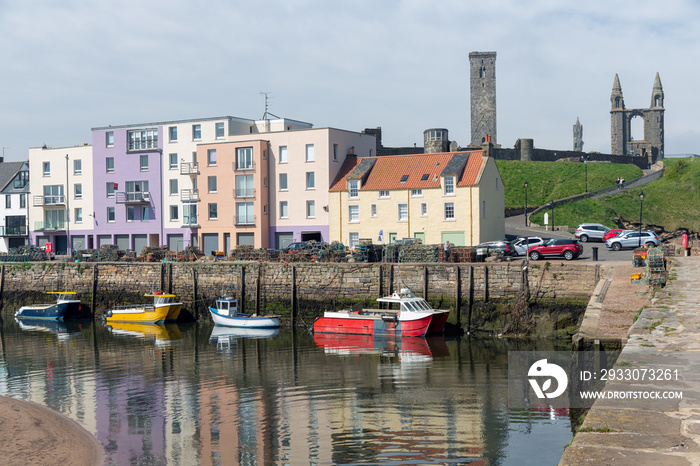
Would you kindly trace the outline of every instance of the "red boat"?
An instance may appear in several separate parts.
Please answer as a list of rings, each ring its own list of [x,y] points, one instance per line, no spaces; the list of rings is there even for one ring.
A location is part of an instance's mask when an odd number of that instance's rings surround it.
[[[450,310],[435,310],[422,298],[415,297],[410,289],[403,289],[399,292],[395,292],[390,296],[377,299],[379,303],[385,303],[399,309],[363,309],[359,307],[341,311],[325,311],[324,316],[316,319],[313,325],[314,333],[336,333],[378,335],[423,336],[430,333],[442,333]]]

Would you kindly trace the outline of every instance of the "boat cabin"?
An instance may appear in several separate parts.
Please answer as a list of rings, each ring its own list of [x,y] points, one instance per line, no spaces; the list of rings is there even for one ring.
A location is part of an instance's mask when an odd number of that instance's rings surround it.
[[[377,302],[388,303],[390,307],[394,309],[399,308],[401,312],[417,312],[432,311],[434,310],[423,298],[415,296],[410,289],[404,288],[399,291],[396,291],[390,296],[377,299]]]
[[[145,297],[153,297],[153,305],[160,305],[171,304],[175,302],[176,295],[172,294],[152,293],[154,294],[146,294]]]
[[[233,315],[237,314],[237,299],[229,297],[224,297],[216,300],[216,306],[218,314],[223,315]]]

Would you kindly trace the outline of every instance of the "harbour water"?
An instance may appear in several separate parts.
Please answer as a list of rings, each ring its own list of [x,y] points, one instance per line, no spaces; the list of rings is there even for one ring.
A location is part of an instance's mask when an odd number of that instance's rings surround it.
[[[555,465],[573,436],[569,413],[541,406],[526,410],[509,410],[507,392],[507,351],[512,350],[566,350],[556,343],[466,338],[414,338],[394,339],[344,335],[317,335],[285,329],[266,334],[242,334],[208,324],[154,326],[83,321],[75,323],[23,321],[4,315],[1,324],[0,395],[36,402],[69,416],[95,435],[106,450],[106,464],[248,465],[261,464],[376,464],[387,465],[424,464]]]

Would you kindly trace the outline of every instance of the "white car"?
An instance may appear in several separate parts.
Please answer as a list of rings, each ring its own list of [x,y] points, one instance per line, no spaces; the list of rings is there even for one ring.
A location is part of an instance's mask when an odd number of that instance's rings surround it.
[[[635,248],[643,246],[648,248],[653,247],[659,247],[660,241],[655,232],[647,230],[642,231],[628,231],[617,236],[609,239],[606,242],[606,247],[618,251],[624,248]]]
[[[524,256],[528,254],[528,250],[530,247],[542,245],[544,244],[544,240],[540,237],[529,237],[525,238],[519,238],[511,243],[516,252],[518,256]]]

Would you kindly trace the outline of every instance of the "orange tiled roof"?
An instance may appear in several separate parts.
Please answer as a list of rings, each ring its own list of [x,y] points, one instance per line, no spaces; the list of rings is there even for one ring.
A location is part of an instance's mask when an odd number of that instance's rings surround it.
[[[386,190],[436,188],[441,186],[441,173],[456,153],[448,153],[383,156],[373,157],[376,161],[360,190]],[[458,186],[467,186],[476,184],[484,160],[481,150],[458,153],[468,155],[466,167],[457,183]],[[347,157],[329,191],[347,191],[347,177],[366,157]],[[405,182],[401,180],[405,177]]]

